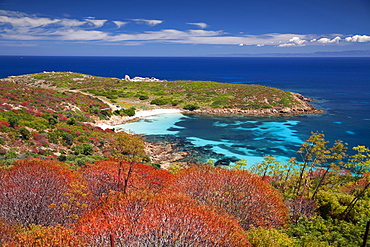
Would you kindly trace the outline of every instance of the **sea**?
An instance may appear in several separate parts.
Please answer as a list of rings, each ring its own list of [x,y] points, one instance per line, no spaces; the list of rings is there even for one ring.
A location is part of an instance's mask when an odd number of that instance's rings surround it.
[[[172,143],[181,151],[186,151],[190,153],[187,161],[202,163],[211,162],[226,164],[244,159],[250,166],[260,161],[267,155],[274,156],[278,161],[285,162],[291,157],[300,157],[297,153],[301,144],[309,138],[312,132],[321,132],[329,142],[327,146],[331,146],[336,139],[348,143],[349,149],[358,145],[370,146],[370,58],[340,57],[193,57],[64,57],[0,56],[0,79],[10,76],[49,71],[70,71],[98,76],[122,78],[126,75],[131,76],[152,77],[168,80],[183,80],[212,81],[235,84],[256,84],[275,87],[280,89],[299,93],[307,97],[316,99],[312,103],[318,108],[324,110],[324,114],[313,114],[297,116],[217,116],[175,113],[148,117],[136,122],[119,126],[126,131],[141,135],[151,142]]]

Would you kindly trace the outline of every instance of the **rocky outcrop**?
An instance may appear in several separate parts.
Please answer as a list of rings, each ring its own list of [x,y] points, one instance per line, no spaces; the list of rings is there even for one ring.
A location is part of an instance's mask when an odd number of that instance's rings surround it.
[[[127,81],[138,82],[142,81],[147,82],[165,82],[168,80],[162,80],[152,77],[151,78],[145,77],[138,77],[130,78],[130,76],[129,75],[125,75],[123,80]]]
[[[186,152],[180,152],[176,150],[173,146],[173,144],[165,144],[149,142],[145,142],[145,150],[146,154],[150,157],[152,163],[155,163],[160,165],[163,169],[169,168],[171,164],[175,162],[181,164],[182,166],[186,166],[186,162],[181,162],[182,159],[186,158],[189,154]]]

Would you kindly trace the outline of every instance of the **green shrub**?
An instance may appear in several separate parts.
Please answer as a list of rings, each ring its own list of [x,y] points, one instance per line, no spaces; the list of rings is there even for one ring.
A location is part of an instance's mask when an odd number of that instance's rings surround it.
[[[149,99],[149,96],[145,95],[142,95],[140,96],[139,97],[140,100],[145,100]]]
[[[172,106],[176,106],[182,102],[181,100],[172,100],[171,103]]]
[[[49,126],[49,125],[48,121],[42,118],[36,118],[36,119],[29,121],[24,120],[20,120],[19,124],[24,125],[30,128],[35,129],[39,131],[47,129]]]
[[[129,116],[134,116],[136,114],[135,109],[136,108],[130,108],[128,109],[124,109],[123,111],[124,115]]]
[[[47,137],[49,142],[56,144],[58,144],[58,135],[55,133],[49,133]]]
[[[183,109],[187,110],[192,111],[199,109],[200,107],[194,104],[188,104],[184,106]]]
[[[73,144],[74,138],[70,133],[62,133],[62,137],[64,141],[64,144],[67,146],[69,146]]]
[[[72,125],[76,124],[76,119],[72,117],[70,118],[68,118],[66,122],[67,124]]]
[[[291,225],[287,230],[287,234],[297,239],[299,243],[299,246],[342,246],[344,247],[361,246],[363,234],[366,226],[366,221],[363,221],[356,224],[342,220],[334,220],[330,219],[326,220],[318,216],[317,217],[309,220],[305,218],[301,219],[298,224]]]
[[[23,139],[28,140],[30,139],[32,135],[31,134],[29,130],[24,127],[21,127],[19,130],[20,133]]]
[[[76,141],[82,143],[90,141],[89,140],[87,136],[80,136],[76,138]]]
[[[55,118],[51,116],[49,116],[47,120],[48,120],[49,124],[53,126],[54,125],[58,123],[58,120]]]
[[[163,105],[170,104],[170,100],[166,99],[161,97],[162,98],[158,98],[151,101],[150,104],[154,104],[159,106]]]
[[[13,128],[19,125],[19,118],[16,116],[11,116],[9,117],[7,122],[9,123],[10,127],[14,127]]]
[[[62,162],[65,162],[67,160],[67,156],[63,154],[62,153],[59,157],[58,155],[58,160]]]
[[[94,153],[94,149],[92,145],[87,143],[83,143],[81,147],[82,147],[82,154],[87,155],[92,155]]]
[[[285,233],[279,231],[279,230],[272,228],[266,228],[260,227],[256,228],[252,227],[247,231],[247,235],[249,242],[253,245],[251,246],[266,247],[299,247],[298,243],[296,239],[292,237],[290,237]]]
[[[113,100],[118,99],[118,97],[114,95],[109,95],[105,97],[109,98],[107,99]]]
[[[115,115],[126,116],[133,116],[137,113],[136,112],[135,108],[130,108],[126,109],[122,109],[116,110],[112,113]]]
[[[75,155],[78,155],[83,153],[83,147],[79,145],[75,145],[77,146],[72,147],[72,151],[73,151]]]
[[[11,150],[9,150],[5,155],[5,159],[14,159],[18,157],[18,155],[15,151]]]

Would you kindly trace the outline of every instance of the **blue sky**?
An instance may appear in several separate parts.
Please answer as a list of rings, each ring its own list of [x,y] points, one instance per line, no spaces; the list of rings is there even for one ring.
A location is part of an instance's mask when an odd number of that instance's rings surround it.
[[[129,56],[219,56],[276,54],[299,54],[321,52],[363,51],[370,55],[370,0],[208,0],[135,0],[131,1],[121,0],[62,0],[0,0],[0,55],[30,55]]]

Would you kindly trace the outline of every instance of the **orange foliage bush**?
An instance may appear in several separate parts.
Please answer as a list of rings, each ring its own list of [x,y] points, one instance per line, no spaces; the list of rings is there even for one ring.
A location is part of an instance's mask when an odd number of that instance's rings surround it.
[[[100,207],[84,215],[78,222],[76,227],[79,234],[86,237],[92,246],[109,246],[112,240],[116,246],[226,246],[250,246],[243,230],[235,220],[219,215],[205,206],[200,206],[193,200],[181,194],[130,194],[124,195],[120,193],[111,193],[105,199],[105,203]]]
[[[134,193],[125,195],[119,192],[111,191],[108,195],[104,195],[101,199],[102,204],[99,206],[84,214],[76,224],[76,231],[87,239],[92,246],[109,246],[111,236],[115,239],[117,246],[126,246],[128,237],[132,235],[136,228],[138,220],[144,209],[148,204],[150,199],[153,195],[149,193]]]
[[[15,235],[13,240],[8,242],[3,245],[5,247],[19,246],[26,247],[42,247],[53,246],[74,247],[78,246],[80,247],[87,246],[87,242],[80,237],[75,234],[73,230],[59,225],[46,227],[41,226],[31,225],[27,231],[21,232]]]
[[[69,222],[83,210],[83,205],[77,200],[83,200],[83,184],[81,182],[82,177],[76,172],[72,170],[64,163],[52,161],[47,161],[39,159],[34,159],[30,160],[24,160],[15,162],[13,167],[6,171],[2,171],[0,183],[0,217],[4,217],[8,222],[21,224],[25,226],[32,224],[49,226]]]
[[[242,170],[231,170],[201,165],[182,170],[176,174],[176,181],[170,189],[183,193],[200,202],[204,205],[209,205],[214,207],[219,213],[226,213],[234,216],[238,219],[240,224],[245,230],[252,226],[256,227],[261,226],[270,226],[275,227],[285,225],[288,219],[288,210],[283,201],[283,199],[279,192],[259,177]]]
[[[19,230],[20,227],[12,224],[9,224],[4,218],[0,218],[0,246],[4,246],[1,244],[3,244],[11,240],[12,240],[15,235]]]
[[[181,194],[165,194],[153,198],[148,206],[144,211],[138,223],[140,227],[141,235],[144,234],[146,243],[150,245],[163,246],[242,246],[250,246],[242,227],[232,218],[223,216],[213,211],[207,206],[201,206],[196,202]]]
[[[93,164],[86,165],[79,170],[86,180],[87,180],[89,188],[94,196],[100,196],[104,193],[109,193],[109,191],[121,191],[123,186],[122,182],[127,175],[128,169],[129,171],[130,162],[126,161],[119,161],[110,160],[106,161],[98,161]],[[133,169],[128,180],[128,191],[147,190],[158,192],[171,181],[172,181],[174,176],[165,170],[159,170],[154,168],[154,167],[138,163],[133,163],[132,165]],[[119,173],[121,182],[119,184]]]

